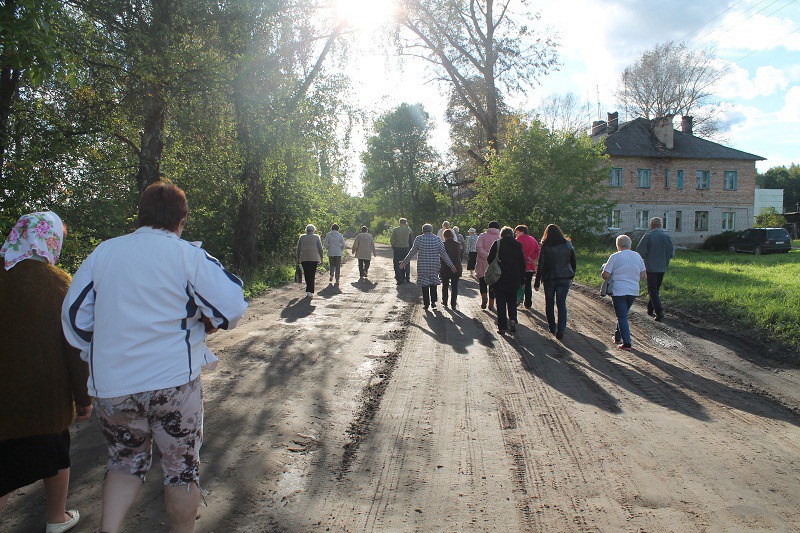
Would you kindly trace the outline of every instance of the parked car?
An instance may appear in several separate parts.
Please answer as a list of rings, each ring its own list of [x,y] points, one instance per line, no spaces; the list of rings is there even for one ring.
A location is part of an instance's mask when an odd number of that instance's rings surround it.
[[[739,235],[729,240],[729,250],[733,252],[751,252],[758,256],[763,253],[776,252],[781,252],[785,253],[791,250],[792,242],[787,230],[783,228],[751,228],[743,232]]]

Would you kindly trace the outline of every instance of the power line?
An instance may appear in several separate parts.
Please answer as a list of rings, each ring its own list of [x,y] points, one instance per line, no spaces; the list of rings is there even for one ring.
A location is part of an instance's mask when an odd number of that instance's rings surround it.
[[[700,29],[707,25],[714,20],[718,18],[725,13],[735,7],[739,4],[745,0],[740,0],[734,4],[716,15],[688,33],[679,39],[679,41],[683,41],[685,39],[690,35],[696,32]]]
[[[749,15],[737,23],[726,27],[725,25],[720,26],[703,36],[699,37],[690,43],[691,45],[704,39],[708,39],[712,35],[720,31],[723,33],[728,33],[739,26],[743,23],[751,19],[755,16],[782,0],[773,0],[772,2],[759,10]],[[786,4],[780,7],[767,16],[770,16],[798,1],[799,0],[790,0]],[[693,52],[708,45],[710,43],[702,43],[697,46],[690,49]],[[765,2],[767,0],[763,0],[742,13],[743,14],[757,7]]]
[[[757,50],[751,52],[734,61],[736,63],[748,57],[757,53],[762,52],[772,47],[772,45],[782,40],[792,34],[800,31],[800,28],[798,28],[785,34],[779,38],[774,41],[770,43],[764,48]]]

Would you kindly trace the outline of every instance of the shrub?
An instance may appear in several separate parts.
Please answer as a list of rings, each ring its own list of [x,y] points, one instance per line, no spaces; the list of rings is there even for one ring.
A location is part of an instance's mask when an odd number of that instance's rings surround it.
[[[742,232],[732,231],[727,231],[707,237],[700,246],[700,249],[711,251],[723,251],[728,249],[728,244],[730,239],[739,235]]]

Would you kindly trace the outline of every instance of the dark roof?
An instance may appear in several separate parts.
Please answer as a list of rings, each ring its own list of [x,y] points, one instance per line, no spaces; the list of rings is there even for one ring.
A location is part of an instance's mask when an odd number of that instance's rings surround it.
[[[674,135],[674,147],[670,151],[658,141],[652,131],[652,123],[648,119],[638,118],[620,125],[617,131],[609,135],[603,133],[593,136],[595,140],[605,136],[606,153],[612,156],[649,157],[700,159],[765,160],[763,157],[738,150],[673,129]]]

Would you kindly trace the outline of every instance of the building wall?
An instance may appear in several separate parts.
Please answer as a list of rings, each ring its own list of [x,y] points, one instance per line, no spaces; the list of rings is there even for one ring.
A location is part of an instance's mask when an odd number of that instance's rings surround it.
[[[701,243],[705,238],[722,232],[725,213],[734,213],[734,229],[738,231],[752,227],[756,171],[755,161],[617,157],[610,159],[612,167],[622,169],[622,187],[608,187],[608,198],[616,202],[620,217],[618,228],[622,232],[638,229],[636,211],[648,211],[649,217],[666,215],[666,227],[676,244],[693,245]],[[698,170],[710,172],[709,189],[696,189],[696,174]],[[737,186],[735,190],[724,190],[725,171],[737,171]],[[639,188],[638,169],[651,169],[651,182],[649,188]],[[695,212],[708,212],[707,231],[695,230]],[[677,187],[677,170],[684,170],[684,181],[682,190]],[[678,211],[683,215],[680,231],[676,231],[675,218]],[[665,173],[669,169],[669,180],[665,180]]]
[[[783,213],[784,207],[783,208],[784,190],[782,189],[764,189],[758,188],[755,190],[754,213],[754,217],[758,216],[765,209],[772,207],[779,213]]]

